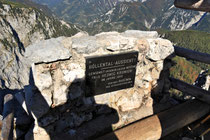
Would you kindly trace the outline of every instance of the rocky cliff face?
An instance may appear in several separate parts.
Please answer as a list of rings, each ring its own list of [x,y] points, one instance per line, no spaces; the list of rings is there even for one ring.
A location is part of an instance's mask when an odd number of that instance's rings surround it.
[[[201,12],[185,10],[177,8],[173,5],[173,1],[169,0],[150,0],[143,3],[139,2],[130,3],[130,2],[119,3],[111,9],[105,13],[101,14],[101,16],[88,24],[90,29],[87,31],[92,32],[90,31],[96,28],[98,29],[94,31],[97,33],[97,30],[101,31],[108,30],[106,31],[112,30],[123,31],[127,29],[132,29],[151,30],[158,29],[163,28],[161,29],[178,30],[185,30],[193,27],[194,29],[199,28],[200,24],[196,27],[194,27],[194,24],[199,21],[204,13],[205,12]],[[200,22],[203,24],[207,24],[207,21],[206,23]]]
[[[151,27],[149,27],[153,29],[160,28],[172,30],[185,30],[193,27],[194,28],[196,29],[198,27],[194,27],[194,24],[198,22],[201,18],[203,16],[204,12],[193,11],[191,10],[186,10],[174,7],[173,1],[167,0],[165,0],[164,4],[166,5],[163,7],[161,15],[156,18],[153,23],[150,22]],[[202,23],[207,24],[208,24],[206,21],[206,23],[202,21]]]
[[[78,29],[74,26],[58,20],[53,17],[49,17],[42,13],[41,11],[34,8],[23,5],[19,3],[7,3],[7,4],[0,2],[0,60],[1,58],[0,65],[1,69],[0,70],[0,88],[20,89],[29,82],[27,77],[22,77],[23,73],[28,73],[27,64],[23,56],[25,49],[29,44],[42,40],[63,35],[65,36],[69,36],[73,35],[78,32]]]
[[[51,139],[61,135],[61,134],[68,138],[73,138],[82,139],[96,137],[112,129],[116,129],[153,114],[155,110],[154,106],[160,102],[163,102],[167,99],[161,100],[165,93],[169,89],[170,83],[168,79],[168,70],[170,66],[170,56],[174,51],[171,41],[160,38],[156,32],[150,32],[130,30],[122,33],[114,32],[106,32],[98,34],[94,36],[90,36],[84,33],[79,33],[72,37],[60,37],[34,43],[25,48],[25,52],[23,54],[24,60],[32,64],[32,67],[27,69],[26,73],[19,73],[20,77],[28,77],[28,85],[24,86],[24,91],[14,95],[21,104],[23,109],[31,116],[35,119],[35,125],[23,133],[18,133],[18,137],[24,136],[27,139]],[[115,91],[91,97],[85,97],[85,85],[86,57],[109,55],[129,52],[136,51],[139,53],[134,87],[122,90]],[[11,82],[17,87],[21,87],[20,83]],[[19,132],[22,127],[16,127],[17,132]],[[24,125],[20,123],[19,126]],[[20,118],[25,115],[21,115]]]

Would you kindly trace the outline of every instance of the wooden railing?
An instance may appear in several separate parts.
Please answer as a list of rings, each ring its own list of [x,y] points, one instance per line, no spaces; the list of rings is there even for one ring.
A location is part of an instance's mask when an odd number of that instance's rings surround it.
[[[171,109],[160,113],[139,121],[135,123],[120,129],[114,132],[112,132],[101,137],[97,139],[100,140],[109,140],[107,139],[116,140],[157,140],[169,134],[174,131],[183,127],[197,120],[202,117],[208,113],[210,109],[209,105],[203,102],[196,100],[192,100],[187,102],[186,102]]]
[[[186,93],[195,97],[198,99],[207,103],[210,104],[210,92],[196,86],[192,85],[189,84],[180,80],[174,78],[170,78],[171,82],[171,84],[172,88],[176,89],[184,93]],[[210,64],[210,54],[204,53],[202,53],[194,51],[188,49],[175,46],[174,45],[175,53],[178,56],[185,57],[185,58],[201,62],[208,64]]]
[[[175,0],[174,4],[177,8],[190,9],[198,11],[201,11],[210,12],[210,5],[209,0]]]
[[[111,139],[128,140],[136,140],[134,139],[143,140],[147,139],[150,140],[156,140],[161,138],[169,134],[174,131],[186,126],[195,121],[206,115],[210,112],[210,92],[203,89],[174,78],[170,77],[171,87],[185,93],[195,97],[197,99],[188,101],[173,108],[152,116],[125,127],[118,130],[105,135],[99,138],[101,140]],[[202,53],[183,48],[174,46],[175,51],[175,55],[178,56],[184,57],[188,59],[194,60],[208,64],[210,64],[210,54]]]
[[[175,46],[174,47],[175,53],[177,56],[184,57],[188,59],[189,59],[201,62],[208,64],[210,64],[210,54],[204,53],[199,52],[188,49]]]
[[[4,121],[0,122],[0,125],[2,125],[1,136],[1,140],[11,140],[13,139],[13,135],[14,121],[14,96],[11,94],[7,94],[6,96],[5,94],[4,101],[3,116],[3,120]]]

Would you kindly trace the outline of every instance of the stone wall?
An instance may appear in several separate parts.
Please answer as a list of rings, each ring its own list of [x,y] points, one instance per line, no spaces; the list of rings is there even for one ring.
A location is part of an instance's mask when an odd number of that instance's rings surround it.
[[[173,53],[174,49],[170,41],[160,38],[156,32],[136,31],[130,30],[122,33],[114,32],[101,33],[94,36],[90,36],[84,33],[78,33],[77,35],[68,38],[64,37],[56,38],[36,43],[27,47],[25,53],[25,57],[32,65],[29,75],[30,84],[25,86],[24,93],[16,94],[16,98],[22,103],[27,113],[35,119],[35,125],[31,126],[24,138],[31,139],[33,135],[35,139],[46,138],[51,139],[61,135],[79,139],[93,138],[115,129],[119,128],[151,115],[155,112],[154,105],[159,103],[163,97],[164,93],[168,91],[170,84],[168,78],[168,71],[170,67],[170,57]],[[107,93],[91,97],[85,97],[85,58],[88,56],[98,56],[110,54],[116,54],[124,52],[129,52],[134,50],[139,52],[139,53],[134,87]]]

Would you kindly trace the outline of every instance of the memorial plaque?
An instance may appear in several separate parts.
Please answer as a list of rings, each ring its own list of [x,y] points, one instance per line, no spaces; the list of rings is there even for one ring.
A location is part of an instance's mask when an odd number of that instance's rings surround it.
[[[88,57],[86,59],[86,96],[92,96],[100,94],[114,91],[122,89],[130,88],[134,86],[136,70],[136,67],[138,59],[138,52],[136,51],[131,51],[133,52],[121,53],[122,54],[106,55],[102,56]]]

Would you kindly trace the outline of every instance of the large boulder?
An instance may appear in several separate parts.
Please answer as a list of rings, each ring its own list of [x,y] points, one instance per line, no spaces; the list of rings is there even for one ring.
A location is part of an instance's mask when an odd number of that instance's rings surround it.
[[[61,44],[61,40],[62,41],[64,37],[59,37],[61,38],[53,38],[48,40],[40,41],[28,46],[25,51],[24,56],[28,59],[33,63],[44,63],[56,61],[61,60],[65,60],[70,58],[71,56],[71,55],[70,51]]]

